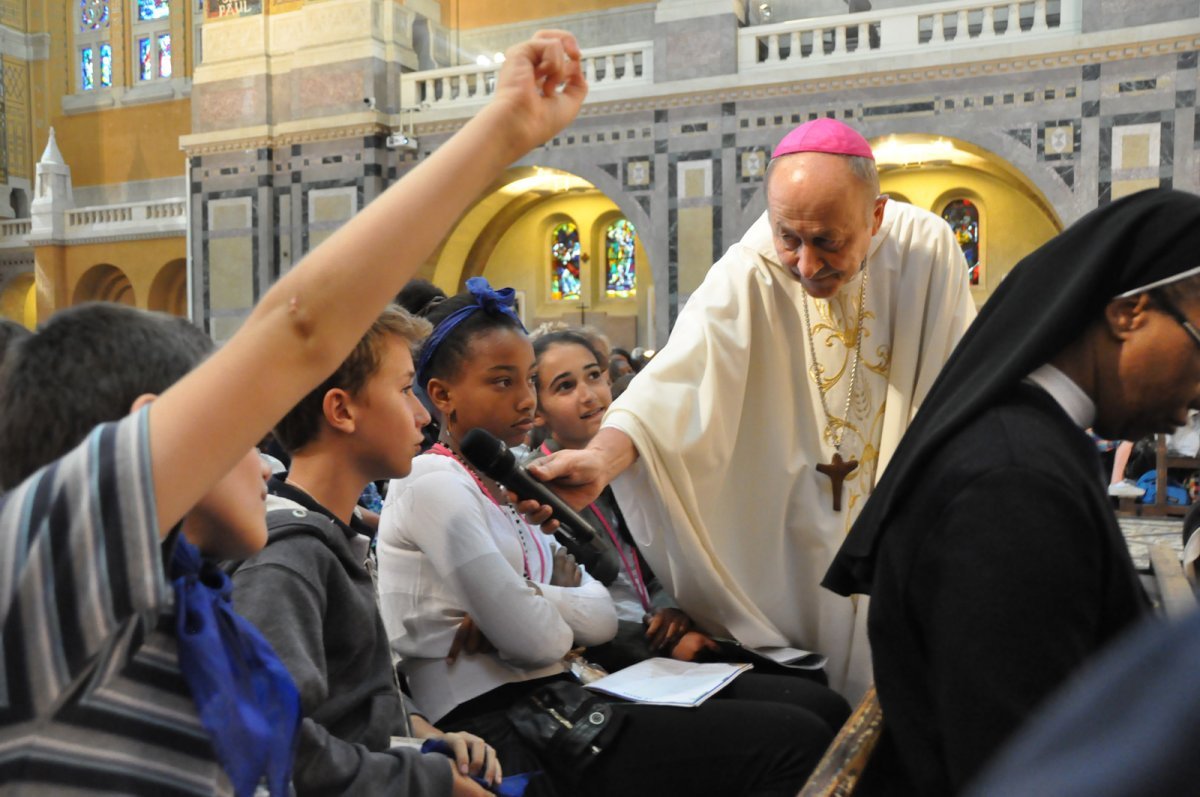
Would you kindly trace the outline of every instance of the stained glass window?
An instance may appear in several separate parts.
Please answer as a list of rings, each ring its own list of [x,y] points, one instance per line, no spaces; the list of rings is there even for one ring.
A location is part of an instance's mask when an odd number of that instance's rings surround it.
[[[139,75],[139,80],[149,80],[153,78],[153,62],[151,48],[151,39],[148,37],[142,37],[138,39]]]
[[[138,10],[138,19],[142,21],[162,19],[169,16],[169,0],[137,0]]]
[[[556,225],[552,234],[551,253],[552,259],[551,300],[579,300],[581,284],[580,275],[580,261],[581,251],[579,235],[575,224],[569,222]]]
[[[606,295],[611,298],[628,298],[636,295],[635,228],[628,220],[620,219],[609,226],[606,232]]]
[[[958,199],[949,203],[943,211],[942,216],[950,225],[966,259],[972,286],[980,285],[981,272],[979,214],[978,207],[968,199]]]
[[[158,37],[159,61],[159,77],[164,78],[169,78],[172,74],[171,49],[171,34],[160,34]]]
[[[89,47],[84,47],[81,52],[81,85],[83,90],[91,90],[94,88],[93,75],[93,48]]]
[[[80,30],[85,32],[99,30],[109,24],[109,0],[80,0]]]
[[[112,48],[110,44],[105,43],[100,45],[99,49],[100,55],[100,85],[103,87],[112,87]]]

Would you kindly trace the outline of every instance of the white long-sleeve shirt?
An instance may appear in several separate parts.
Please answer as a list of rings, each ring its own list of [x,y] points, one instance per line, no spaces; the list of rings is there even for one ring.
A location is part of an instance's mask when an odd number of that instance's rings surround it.
[[[393,651],[401,657],[401,667],[418,702],[434,722],[460,704],[504,684],[562,673],[561,659],[575,644],[594,645],[608,641],[616,634],[616,613],[606,588],[584,572],[581,585],[572,589],[549,585],[557,543],[552,538],[528,526],[517,514],[494,504],[460,463],[449,457],[428,454],[416,458],[411,476],[391,483],[381,517],[378,540],[380,606]],[[487,654],[461,654],[453,665],[444,660],[464,616],[469,614],[498,652]]]

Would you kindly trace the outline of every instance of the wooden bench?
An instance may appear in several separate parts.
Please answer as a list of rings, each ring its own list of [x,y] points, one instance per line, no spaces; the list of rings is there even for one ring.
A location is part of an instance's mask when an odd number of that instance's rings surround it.
[[[1196,608],[1197,604],[1196,595],[1182,568],[1179,556],[1171,547],[1161,543],[1150,545],[1149,552],[1150,564],[1158,591],[1161,611],[1170,619],[1177,618]]]
[[[797,797],[846,797],[851,794],[859,782],[869,758],[877,743],[883,726],[883,715],[873,685],[868,690],[850,717],[835,738]]]

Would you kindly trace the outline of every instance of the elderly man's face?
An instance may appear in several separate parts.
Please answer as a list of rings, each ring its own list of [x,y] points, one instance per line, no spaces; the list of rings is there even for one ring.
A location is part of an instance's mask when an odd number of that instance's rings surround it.
[[[1184,327],[1153,298],[1142,296],[1132,300],[1117,300],[1110,305],[1108,321],[1121,342],[1116,358],[1116,378],[1106,380],[1099,386],[1096,430],[1109,439],[1135,440],[1155,432],[1169,432],[1187,422],[1189,410],[1200,409],[1200,347]],[[1176,305],[1180,312],[1194,325],[1200,324],[1200,297]],[[1131,303],[1128,310],[1112,309],[1122,301]]]
[[[868,251],[871,239],[881,226],[886,198],[877,196],[849,169],[847,158],[824,153],[797,153],[783,158],[773,167],[767,189],[768,216],[779,262],[798,279],[809,294],[817,298],[829,298],[857,274]]]

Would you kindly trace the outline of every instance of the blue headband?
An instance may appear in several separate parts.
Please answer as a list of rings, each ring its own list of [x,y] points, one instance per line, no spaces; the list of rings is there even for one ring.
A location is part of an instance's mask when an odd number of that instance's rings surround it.
[[[505,315],[512,319],[524,334],[526,330],[514,308],[516,292],[510,287],[494,291],[485,277],[471,277],[466,284],[468,291],[476,301],[455,311],[440,322],[422,346],[417,371],[417,383],[423,390],[427,386],[430,376],[428,372],[434,353],[459,324],[481,310],[493,315]]]

